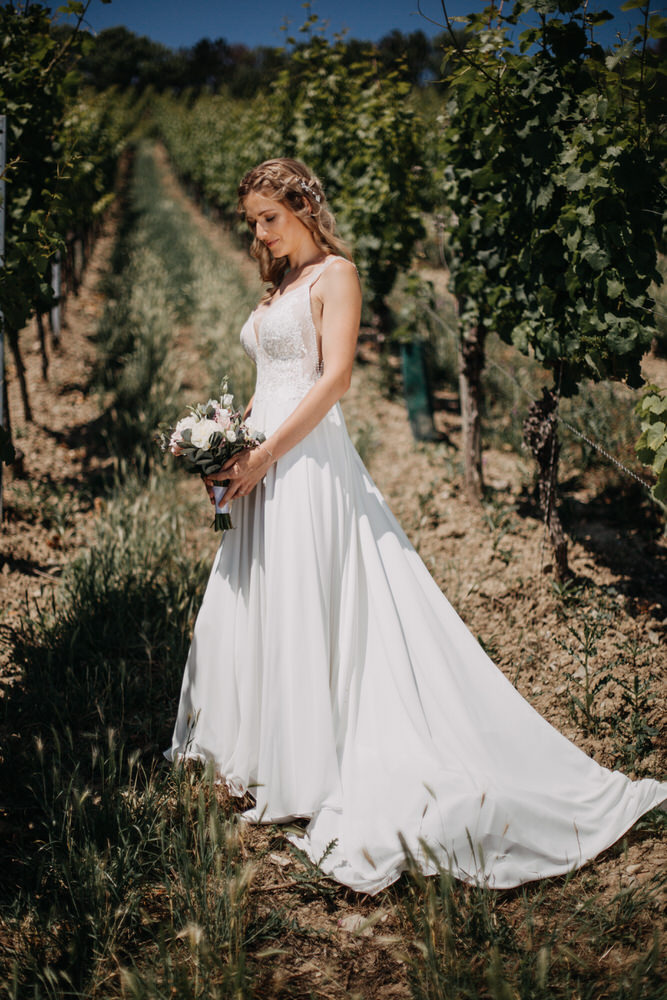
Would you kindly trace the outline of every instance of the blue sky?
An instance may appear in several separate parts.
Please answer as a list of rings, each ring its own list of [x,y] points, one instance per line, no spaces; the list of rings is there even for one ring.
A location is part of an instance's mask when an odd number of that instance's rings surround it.
[[[302,0],[186,0],[114,0],[107,6],[99,0],[92,0],[87,19],[89,27],[96,32],[110,26],[123,25],[137,34],[145,35],[172,48],[191,45],[202,38],[224,38],[229,42],[241,42],[251,47],[259,45],[277,46],[284,43],[285,32],[280,29],[287,19],[291,33],[296,33],[306,18]],[[331,33],[347,29],[353,38],[376,40],[395,28],[407,32],[420,29],[430,35],[440,30],[417,12],[417,0],[315,0],[312,7],[322,20],[328,21]],[[603,44],[611,44],[617,31],[625,35],[639,20],[637,11],[620,13],[621,0],[590,0],[590,10],[609,9],[616,19],[597,36]],[[449,15],[459,16],[485,7],[487,3],[474,0],[447,0]],[[421,0],[421,11],[439,23],[443,20],[440,0]]]

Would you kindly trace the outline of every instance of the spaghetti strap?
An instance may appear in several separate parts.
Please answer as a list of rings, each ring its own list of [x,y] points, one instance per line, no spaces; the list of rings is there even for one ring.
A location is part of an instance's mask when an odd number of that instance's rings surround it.
[[[326,268],[334,261],[345,259],[337,255],[331,254],[318,266],[314,274],[310,278],[306,284],[307,288],[311,288],[313,284],[317,281]]]

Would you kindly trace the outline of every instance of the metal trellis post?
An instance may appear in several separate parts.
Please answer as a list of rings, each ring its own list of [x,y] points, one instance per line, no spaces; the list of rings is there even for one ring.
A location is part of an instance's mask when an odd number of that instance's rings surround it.
[[[59,249],[53,256],[51,264],[51,278],[52,290],[56,301],[51,310],[51,327],[53,340],[56,345],[60,344],[61,334],[61,255]]]
[[[0,115],[0,270],[4,269],[5,239],[5,189],[4,172],[6,164],[6,126],[7,120],[5,115]],[[4,397],[4,317],[0,308],[0,430],[4,429],[5,402]],[[3,490],[2,461],[0,457],[0,525],[3,519]]]

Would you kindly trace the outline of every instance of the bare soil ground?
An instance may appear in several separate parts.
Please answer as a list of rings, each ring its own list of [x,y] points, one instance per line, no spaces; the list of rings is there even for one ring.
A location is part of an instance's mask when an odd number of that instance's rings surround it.
[[[41,377],[41,361],[36,324],[32,323],[22,331],[20,341],[34,420],[28,424],[24,419],[13,359],[7,359],[8,399],[16,445],[24,454],[24,476],[19,478],[4,469],[4,518],[0,534],[0,624],[11,624],[33,607],[33,601],[43,599],[57,582],[63,566],[86,541],[88,523],[100,511],[100,501],[95,496],[95,478],[111,461],[104,458],[93,439],[102,401],[88,387],[96,353],[93,337],[105,302],[98,284],[107,270],[116,232],[117,217],[113,212],[107,216],[86,269],[78,298],[68,301],[60,349],[49,346],[49,369],[48,382]]]
[[[525,458],[504,451],[487,451],[484,463],[492,501],[478,510],[465,497],[458,464],[459,418],[451,408],[442,408],[436,418],[444,443],[414,444],[403,404],[382,396],[376,348],[364,343],[344,409],[351,431],[364,430],[365,458],[373,476],[433,574],[463,618],[519,690],[553,725],[603,764],[614,764],[617,749],[612,732],[588,735],[570,714],[566,673],[581,670],[573,652],[578,643],[568,630],[571,607],[555,590],[542,525],[529,503],[530,466]],[[98,284],[108,265],[116,226],[111,214],[98,240],[78,298],[69,303],[61,350],[52,353],[48,384],[42,381],[34,327],[28,326],[21,337],[35,419],[31,425],[23,423],[15,375],[9,363],[9,401],[18,442],[25,454],[26,481],[5,477],[5,517],[0,534],[0,576],[2,596],[1,624],[11,625],[33,605],[47,599],[65,564],[86,543],[90,521],[101,509],[95,497],[95,475],[106,463],[90,442],[103,401],[87,389],[95,354],[94,335],[104,302]],[[333,905],[314,883],[311,890],[292,878],[298,863],[277,828],[247,828],[243,847],[259,868],[254,890],[267,908],[287,910],[296,926],[283,942],[284,954],[267,959],[259,995],[397,998],[410,997],[406,974],[407,940],[390,890],[373,899],[338,889]],[[616,681],[602,692],[608,704],[595,706],[603,716],[620,703],[621,683],[632,684],[634,672],[652,684],[647,722],[659,729],[664,717],[664,669],[667,658],[667,542],[654,525],[622,524],[592,495],[581,498],[581,515],[569,553],[578,584],[593,584],[607,601],[609,618],[599,643],[596,665],[618,660],[619,650],[635,643],[641,654],[615,666]],[[588,884],[610,896],[620,888],[645,884],[667,863],[667,847],[655,834],[630,832],[623,849],[612,848],[588,867]],[[161,167],[172,196],[182,200],[214,248],[244,258],[228,234],[185,199],[162,156]],[[638,763],[636,774],[664,774],[664,731],[651,753]],[[201,524],[193,529],[192,542],[213,552],[208,510],[203,499]],[[5,678],[12,678],[12,663],[1,664]],[[247,265],[248,282],[256,280],[253,263]],[[372,924],[359,932],[362,920]],[[625,956],[618,950],[619,969]]]

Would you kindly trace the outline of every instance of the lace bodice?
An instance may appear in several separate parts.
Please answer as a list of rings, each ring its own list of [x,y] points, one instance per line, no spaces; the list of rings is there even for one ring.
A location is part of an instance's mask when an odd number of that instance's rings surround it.
[[[321,375],[321,367],[316,331],[311,312],[310,290],[322,273],[337,257],[331,254],[310,276],[308,282],[290,287],[280,295],[276,294],[270,304],[260,306],[253,311],[241,330],[241,343],[248,356],[255,362],[257,369],[255,401],[262,396],[299,400],[304,396]]]

